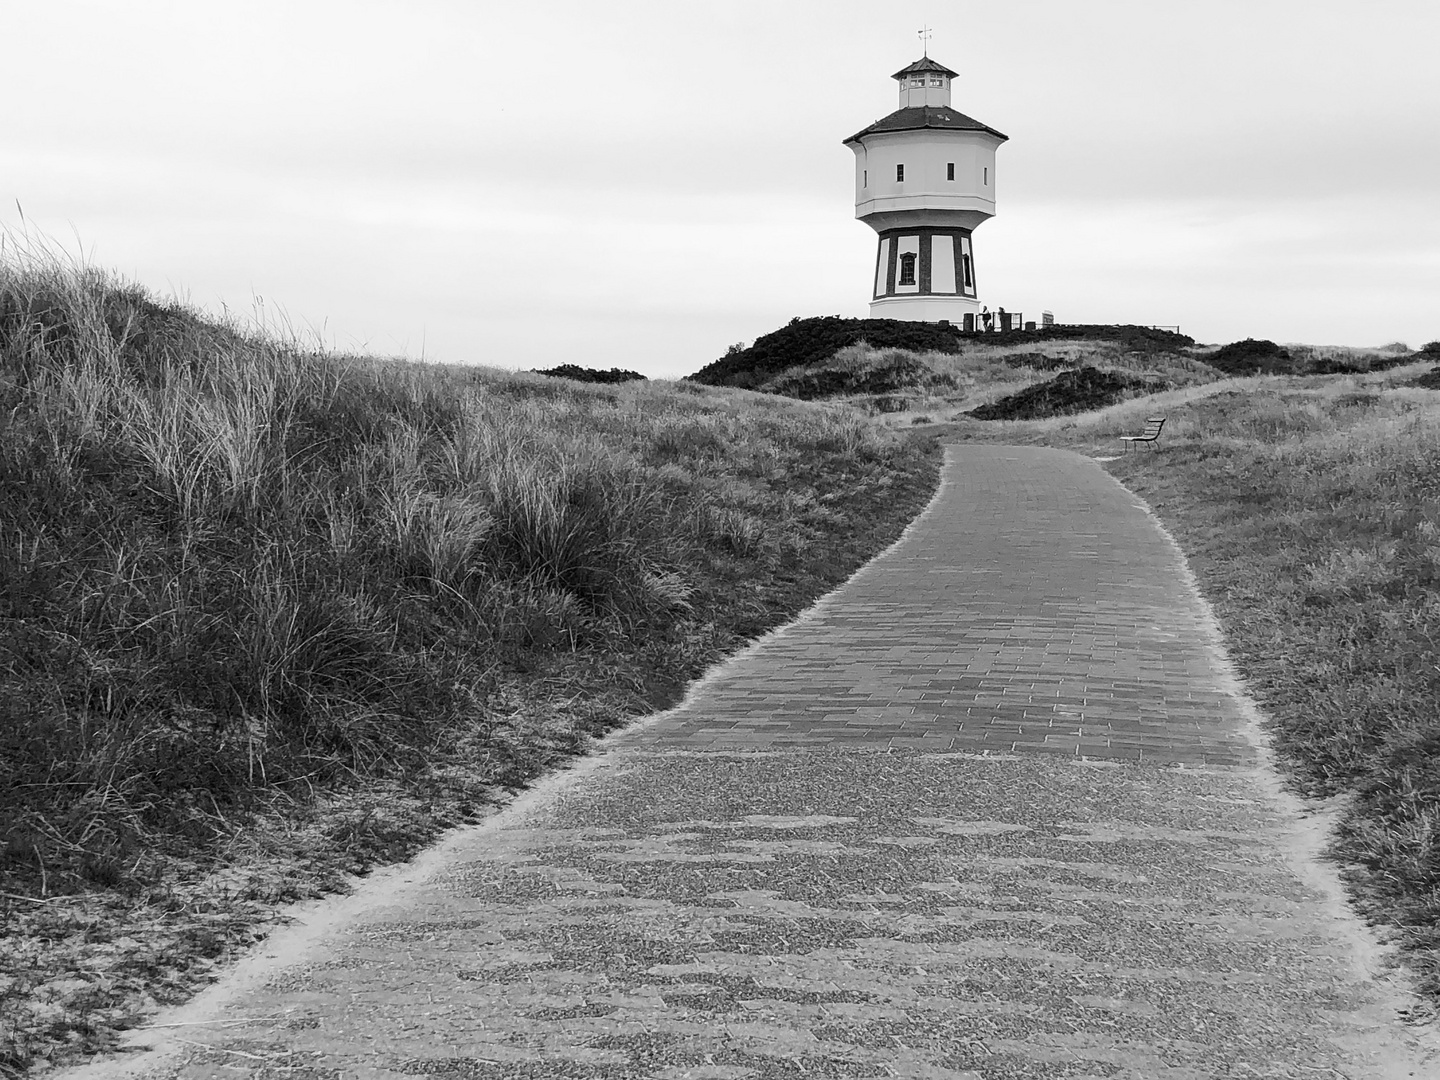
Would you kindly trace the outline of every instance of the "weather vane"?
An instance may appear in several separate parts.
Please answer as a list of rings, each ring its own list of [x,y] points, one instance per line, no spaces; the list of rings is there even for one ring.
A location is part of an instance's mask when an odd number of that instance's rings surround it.
[[[922,41],[922,45],[923,55],[928,59],[928,41],[931,35],[931,28],[924,26],[917,32]]]

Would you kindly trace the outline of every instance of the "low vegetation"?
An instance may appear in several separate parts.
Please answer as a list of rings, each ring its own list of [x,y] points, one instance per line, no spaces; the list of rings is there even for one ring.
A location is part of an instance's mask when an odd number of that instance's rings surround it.
[[[1353,374],[1380,371],[1410,362],[1411,356],[1409,348],[1399,343],[1372,350],[1343,349],[1295,345],[1283,347],[1269,340],[1245,339],[1202,354],[1204,362],[1225,374],[1235,376],[1259,374]]]
[[[0,1075],[102,1048],[156,1005],[188,995],[226,957],[264,932],[278,903],[344,888],[350,875],[409,854],[632,717],[676,702],[686,682],[744,641],[788,619],[896,537],[934,490],[939,454],[929,437],[892,434],[851,410],[683,383],[598,385],[534,375],[343,357],[210,322],[90,271],[34,254],[0,264],[0,909]]]
[[[917,354],[898,349],[874,349],[863,343],[844,348],[824,362],[790,368],[760,383],[756,390],[807,400],[830,399],[863,395],[873,398],[917,391],[943,391],[955,387],[955,379]]]
[[[564,364],[548,369],[536,369],[534,374],[560,378],[565,378],[581,382],[605,384],[615,384],[646,379],[644,375],[636,372],[618,368],[604,369],[592,369],[573,364]]]
[[[843,349],[863,341],[876,349],[900,349],[910,352],[958,352],[960,338],[955,328],[934,323],[878,319],[850,319],[831,316],[791,320],[786,326],[759,338],[751,345],[735,344],[721,357],[686,379],[705,385],[756,388],[766,379],[791,369],[824,363]]]
[[[1084,365],[972,410],[967,414],[979,420],[1037,419],[1089,411],[1117,403],[1127,397],[1167,388],[1165,383],[1131,376]]]

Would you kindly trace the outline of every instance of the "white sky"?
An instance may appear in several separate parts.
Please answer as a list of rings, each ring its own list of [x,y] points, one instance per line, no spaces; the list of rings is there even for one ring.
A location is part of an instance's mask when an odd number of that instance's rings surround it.
[[[0,227],[37,229],[122,275],[204,308],[275,314],[341,348],[521,368],[569,362],[678,377],[798,315],[866,315],[875,235],[853,217],[853,155],[841,140],[898,107],[891,73],[919,56],[918,27],[933,26],[930,55],[957,71],[953,106],[1010,135],[998,159],[998,214],[975,234],[981,300],[1031,315],[1047,307],[1062,321],[1175,324],[1205,342],[1257,337],[1322,344],[1426,343],[1440,334],[1440,0],[950,0],[732,0],[497,3],[455,0],[0,0]]]

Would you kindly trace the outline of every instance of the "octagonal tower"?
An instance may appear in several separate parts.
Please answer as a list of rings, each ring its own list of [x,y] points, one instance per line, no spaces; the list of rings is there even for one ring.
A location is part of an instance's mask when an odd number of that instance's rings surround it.
[[[856,217],[870,225],[879,236],[870,312],[872,317],[962,323],[964,315],[979,312],[972,235],[976,226],[995,214],[996,150],[1009,137],[950,107],[951,83],[957,74],[926,56],[891,76],[899,83],[899,109],[845,140],[856,158]]]

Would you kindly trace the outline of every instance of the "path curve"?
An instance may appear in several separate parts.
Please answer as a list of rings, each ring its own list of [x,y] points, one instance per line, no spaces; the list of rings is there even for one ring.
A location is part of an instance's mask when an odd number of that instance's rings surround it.
[[[1374,942],[1343,907],[1334,875],[1312,859],[1319,831],[1283,793],[1182,558],[1139,499],[1082,456],[1034,447],[952,446],[941,492],[900,541],[806,615],[711,674],[680,707],[611,738],[599,754],[540,784],[502,812],[274,938],[232,978],[142,1036],[164,1052],[66,1075],[512,1078],[900,1077],[937,1080],[1068,1077],[1173,1080],[1243,1077],[1440,1077],[1435,1037],[1397,1020],[1409,1000],[1393,976],[1381,976]]]

